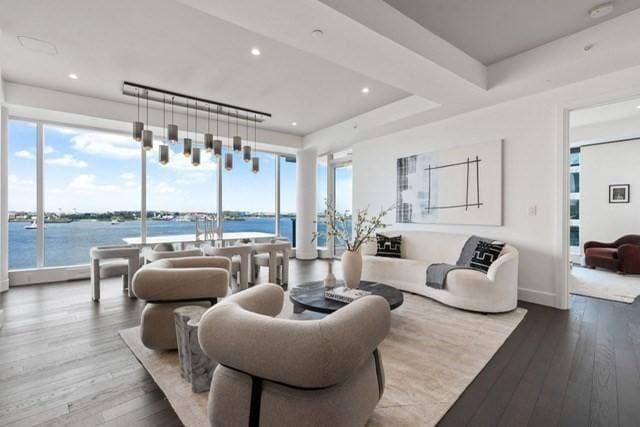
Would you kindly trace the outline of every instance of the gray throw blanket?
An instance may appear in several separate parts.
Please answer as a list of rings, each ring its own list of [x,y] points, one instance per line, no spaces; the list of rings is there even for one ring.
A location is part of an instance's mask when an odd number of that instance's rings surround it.
[[[470,267],[471,259],[472,259],[476,248],[480,241],[490,241],[489,239],[485,239],[477,236],[471,236],[465,243],[458,260],[455,265],[440,263],[432,264],[427,268],[426,279],[426,285],[436,289],[442,289],[445,287],[447,274],[451,271],[458,269],[468,269],[475,270]]]

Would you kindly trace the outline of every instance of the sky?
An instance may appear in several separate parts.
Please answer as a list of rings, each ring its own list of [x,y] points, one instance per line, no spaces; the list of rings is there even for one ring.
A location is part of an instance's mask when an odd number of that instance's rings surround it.
[[[98,212],[140,209],[141,150],[138,142],[127,136],[103,132],[48,126],[44,127],[44,200],[46,212]],[[161,210],[187,212],[216,212],[217,163],[209,153],[202,152],[202,164],[197,167],[192,166],[189,158],[182,156],[180,143],[171,146],[170,161],[166,166],[158,163],[158,140],[147,154],[147,210]],[[260,153],[260,174],[252,174],[249,163],[243,162],[241,153],[235,153],[233,171],[223,170],[223,210],[273,213],[275,209],[275,154]],[[9,126],[9,211],[36,211],[36,127],[34,123],[11,120]],[[281,159],[281,213],[295,213],[296,187],[295,164]],[[349,208],[351,199],[351,170],[336,173],[338,208]],[[321,202],[324,198],[321,188],[323,178],[326,195],[326,165],[322,179],[322,165],[318,172],[318,197]]]

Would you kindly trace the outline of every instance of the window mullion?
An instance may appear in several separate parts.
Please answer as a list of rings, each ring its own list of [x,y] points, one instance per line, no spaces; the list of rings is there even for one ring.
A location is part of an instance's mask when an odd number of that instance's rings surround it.
[[[37,235],[36,242],[36,266],[39,268],[44,266],[45,247],[44,246],[45,230],[44,207],[44,127],[43,122],[37,122],[37,129],[36,156],[36,190],[37,188],[36,203]]]

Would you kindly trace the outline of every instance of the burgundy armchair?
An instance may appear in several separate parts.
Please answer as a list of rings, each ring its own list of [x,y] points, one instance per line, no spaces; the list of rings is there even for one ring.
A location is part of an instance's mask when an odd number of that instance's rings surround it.
[[[611,270],[625,274],[640,274],[640,235],[626,235],[611,243],[607,243],[592,241],[584,243],[585,262],[588,267],[593,268],[599,267]]]

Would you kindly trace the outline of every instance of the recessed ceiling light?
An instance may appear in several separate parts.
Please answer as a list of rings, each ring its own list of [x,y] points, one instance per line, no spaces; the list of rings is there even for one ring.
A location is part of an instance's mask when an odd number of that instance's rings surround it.
[[[255,56],[257,56],[261,55],[261,51],[257,48],[255,47],[251,49],[251,54]]]
[[[640,109],[640,105],[639,105],[635,108]]]
[[[361,91],[362,91],[363,94],[366,94],[370,92],[370,89],[367,87],[363,87]]]
[[[614,7],[613,2],[609,2],[594,6],[589,11],[589,16],[593,19],[598,19],[608,15],[613,11]]]
[[[316,29],[311,32],[312,36],[316,38],[321,38],[324,34],[324,32],[320,29]]]
[[[293,126],[297,126],[297,121],[296,123],[295,121],[290,124]]]
[[[72,73],[68,75],[69,78],[75,80],[77,80],[79,78],[77,74],[73,73]]]

